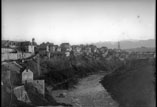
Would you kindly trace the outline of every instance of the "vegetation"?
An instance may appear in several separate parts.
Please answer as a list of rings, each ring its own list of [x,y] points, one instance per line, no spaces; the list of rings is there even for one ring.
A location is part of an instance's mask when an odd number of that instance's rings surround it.
[[[59,89],[57,88],[64,89],[73,88],[78,81],[79,79],[91,74],[96,73],[100,71],[108,72],[113,66],[109,66],[112,64],[110,64],[112,62],[104,60],[103,58],[99,60],[94,59],[94,58],[82,55],[75,57],[74,56],[68,57],[63,57],[55,56],[48,60],[44,58],[41,58],[40,64],[41,66],[41,76],[40,78],[45,80],[47,85],[49,85],[53,87],[53,89]],[[27,63],[27,67],[28,65],[34,73],[35,74],[37,74],[37,66],[36,62],[32,61],[30,61]],[[112,65],[119,66],[118,63],[120,64],[120,62],[117,63],[115,60],[114,64],[113,63]],[[36,78],[36,75],[35,76]]]
[[[147,59],[143,60],[139,60],[135,59],[133,60],[129,60],[124,64],[120,66],[112,73],[104,77],[102,81],[101,82],[102,84],[116,101],[120,104],[120,107],[155,107],[155,69],[154,60],[149,60]]]

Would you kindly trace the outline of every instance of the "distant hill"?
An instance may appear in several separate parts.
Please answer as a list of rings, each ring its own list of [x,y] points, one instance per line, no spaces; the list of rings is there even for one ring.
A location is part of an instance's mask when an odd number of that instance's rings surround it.
[[[141,48],[137,48],[125,49],[125,50],[129,52],[155,52],[156,51],[155,48],[149,47],[139,47]]]
[[[128,40],[120,41],[120,45],[121,49],[128,49],[137,48],[144,47],[151,48],[155,48],[155,39],[150,39],[148,40]],[[98,43],[93,43],[93,45],[97,45],[95,46],[100,47],[105,46],[105,47],[113,49],[118,47],[118,42],[96,42]]]

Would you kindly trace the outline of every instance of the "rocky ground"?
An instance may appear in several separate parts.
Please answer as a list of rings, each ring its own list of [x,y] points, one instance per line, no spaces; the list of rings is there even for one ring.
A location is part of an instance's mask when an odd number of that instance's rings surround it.
[[[77,84],[76,88],[69,90],[60,90],[52,91],[52,96],[57,100],[55,101],[65,103],[69,104],[72,104],[73,106],[74,107],[118,107],[118,104],[113,100],[109,94],[103,87],[99,82],[104,76],[106,74],[94,74],[80,80],[78,86]],[[62,93],[64,93],[64,95],[62,96],[58,96]]]

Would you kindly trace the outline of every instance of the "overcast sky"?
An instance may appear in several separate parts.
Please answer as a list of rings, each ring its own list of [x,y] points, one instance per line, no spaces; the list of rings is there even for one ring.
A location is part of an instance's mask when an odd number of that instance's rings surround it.
[[[94,0],[83,1],[83,0],[79,1],[75,0],[55,0],[57,1],[51,0],[2,0],[2,39],[15,40],[30,40],[34,37],[37,43],[46,42],[48,41],[57,44],[64,42],[68,42],[72,44],[90,43],[102,41],[116,41],[130,39],[137,39],[135,40],[144,39],[150,39],[155,38],[155,0],[106,0],[102,1]]]

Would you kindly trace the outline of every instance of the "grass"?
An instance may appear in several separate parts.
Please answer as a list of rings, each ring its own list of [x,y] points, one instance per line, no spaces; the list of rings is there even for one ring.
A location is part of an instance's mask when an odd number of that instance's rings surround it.
[[[120,107],[155,107],[155,74],[155,67],[153,63],[151,61],[147,60],[131,60],[127,62],[127,64],[122,66],[117,69],[112,73],[104,77],[102,81],[101,82],[102,84],[116,101],[120,104]]]

